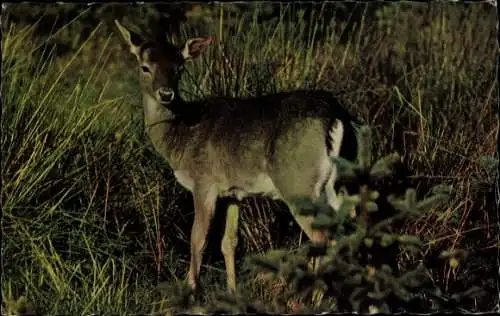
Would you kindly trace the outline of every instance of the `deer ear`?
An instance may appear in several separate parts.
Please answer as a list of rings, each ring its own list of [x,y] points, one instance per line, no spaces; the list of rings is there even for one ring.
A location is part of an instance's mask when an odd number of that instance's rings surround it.
[[[140,48],[144,41],[143,40],[138,34],[131,31],[130,31],[118,22],[118,20],[114,20],[115,23],[117,27],[120,32],[122,37],[128,45],[129,47],[130,52],[135,55],[139,60],[140,57]]]
[[[201,38],[196,38],[190,39],[186,42],[184,47],[182,50],[182,55],[185,60],[192,59],[197,57],[212,43],[213,39],[212,37],[199,37]]]

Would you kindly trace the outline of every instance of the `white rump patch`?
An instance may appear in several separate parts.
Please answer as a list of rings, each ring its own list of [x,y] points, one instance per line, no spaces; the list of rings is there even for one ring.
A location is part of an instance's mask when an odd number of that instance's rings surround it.
[[[332,157],[336,157],[339,155],[341,147],[344,134],[344,127],[342,121],[341,121],[337,119],[331,127],[329,132],[331,149],[329,153],[328,152],[328,156]]]
[[[331,148],[328,154],[329,157],[335,157],[339,156],[340,151],[344,134],[344,128],[343,124],[340,120],[336,120],[330,129],[329,133],[330,141],[330,146]],[[334,186],[337,176],[337,165],[332,163],[332,168],[329,179],[325,186],[325,190],[328,202],[328,203],[334,210],[338,211],[342,203],[342,196],[339,196],[336,192]]]

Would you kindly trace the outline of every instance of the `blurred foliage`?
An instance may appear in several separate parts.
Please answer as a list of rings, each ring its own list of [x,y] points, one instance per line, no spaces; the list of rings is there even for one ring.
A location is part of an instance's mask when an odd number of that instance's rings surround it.
[[[8,18],[2,23],[15,23],[21,25],[31,25],[37,22],[36,35],[42,37],[46,37],[65,28],[66,39],[71,42],[73,48],[88,36],[90,29],[100,22],[104,22],[109,27],[113,27],[111,23],[114,19],[123,19],[127,22],[143,30],[151,30],[153,36],[164,36],[163,32],[175,37],[180,35],[181,26],[189,20],[193,29],[203,32],[208,26],[217,24],[220,17],[224,14],[224,29],[235,28],[243,16],[255,9],[259,10],[259,23],[273,23],[280,19],[286,22],[291,27],[301,19],[316,24],[314,27],[319,28],[317,40],[321,39],[333,18],[338,22],[349,21],[350,25],[345,31],[346,35],[362,19],[362,13],[366,13],[367,9],[364,5],[350,2],[325,4],[301,2],[283,3],[268,2],[254,3],[228,3],[180,2],[178,3],[147,3],[143,4],[133,3],[122,4],[116,3],[85,4],[69,3],[53,3],[49,4],[35,3],[22,3],[16,4],[10,3],[5,10]],[[382,4],[369,6],[369,12],[375,12]]]

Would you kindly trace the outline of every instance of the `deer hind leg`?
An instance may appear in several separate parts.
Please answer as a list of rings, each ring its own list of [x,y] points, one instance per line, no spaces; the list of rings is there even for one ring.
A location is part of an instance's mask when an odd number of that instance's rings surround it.
[[[325,155],[321,160],[317,173],[314,177],[315,183],[310,197],[313,203],[319,198],[323,190],[325,189],[329,205],[331,198],[332,191],[335,196],[335,192],[333,189],[333,183],[336,178],[336,169],[332,168],[332,164],[325,151]],[[306,216],[300,215],[294,205],[288,204],[289,207],[296,221],[305,233],[313,243],[325,243],[329,240],[326,235],[320,231],[316,230],[312,228],[312,223],[314,220],[314,216]]]
[[[314,216],[305,216],[299,214],[297,209],[294,204],[287,203],[290,210],[294,218],[297,223],[301,228],[305,234],[306,234],[313,244],[324,244],[328,242],[328,238],[326,234],[321,231],[313,229],[312,224],[314,220]],[[309,263],[313,271],[317,271],[320,262],[319,262],[318,258],[313,258]]]
[[[328,241],[328,235],[321,231],[315,229],[311,226],[314,220],[314,216],[305,216],[298,213],[299,210],[293,205],[289,205],[290,210],[296,221],[313,244],[326,244]],[[326,186],[330,185],[332,174],[331,164],[328,157],[324,157],[320,166],[318,175],[311,197],[313,204],[320,196],[323,189],[327,190]],[[314,306],[319,306],[322,300],[324,294],[322,290],[318,289],[314,289],[311,299]],[[314,257],[309,262],[309,266],[313,271],[317,272],[321,263],[321,257]]]
[[[215,206],[217,198],[217,192],[212,188],[199,187],[195,185],[193,193],[195,212],[191,235],[191,250],[190,267],[188,277],[188,281],[194,291],[198,286],[200,269],[203,257],[203,253],[206,243],[206,239],[210,226],[210,224],[215,212]]]
[[[314,216],[308,216],[300,215],[296,207],[292,204],[287,204],[294,218],[297,223],[308,237],[313,243],[323,243],[327,241],[326,235],[320,231],[316,230],[312,228],[312,223],[314,220]]]
[[[297,223],[312,242],[319,244],[326,243],[328,240],[326,235],[322,232],[313,228],[312,224],[314,220],[314,216],[309,216],[301,215],[295,204],[292,202],[294,197],[309,196],[313,204],[319,198],[330,173],[331,169],[331,165],[325,151],[324,157],[319,165],[319,169],[307,170],[304,172],[309,175],[303,175],[303,179],[307,179],[302,183],[315,183],[311,186],[306,186],[299,189],[295,188],[294,190],[294,194],[284,198],[291,213]],[[296,193],[301,192],[303,193]]]
[[[235,260],[235,250],[238,243],[238,230],[239,208],[237,204],[230,204],[227,210],[225,230],[221,245],[221,250],[223,254],[225,262],[226,267],[227,281],[227,285],[228,291],[234,293],[236,290],[236,283]]]

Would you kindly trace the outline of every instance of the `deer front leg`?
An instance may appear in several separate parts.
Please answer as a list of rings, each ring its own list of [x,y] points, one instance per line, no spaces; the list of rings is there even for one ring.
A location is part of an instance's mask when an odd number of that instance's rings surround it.
[[[202,263],[203,253],[206,243],[206,239],[210,226],[210,224],[215,212],[215,206],[217,198],[217,192],[212,188],[199,187],[201,186],[195,184],[193,191],[195,213],[191,236],[191,249],[190,268],[188,276],[188,281],[194,291],[197,289],[198,285],[200,269]]]
[[[234,293],[236,290],[236,283],[235,260],[235,250],[238,243],[238,230],[239,208],[237,204],[230,204],[227,210],[225,230],[223,238],[221,245],[221,250],[224,256],[225,263],[226,267],[227,281],[227,285],[228,291]]]

